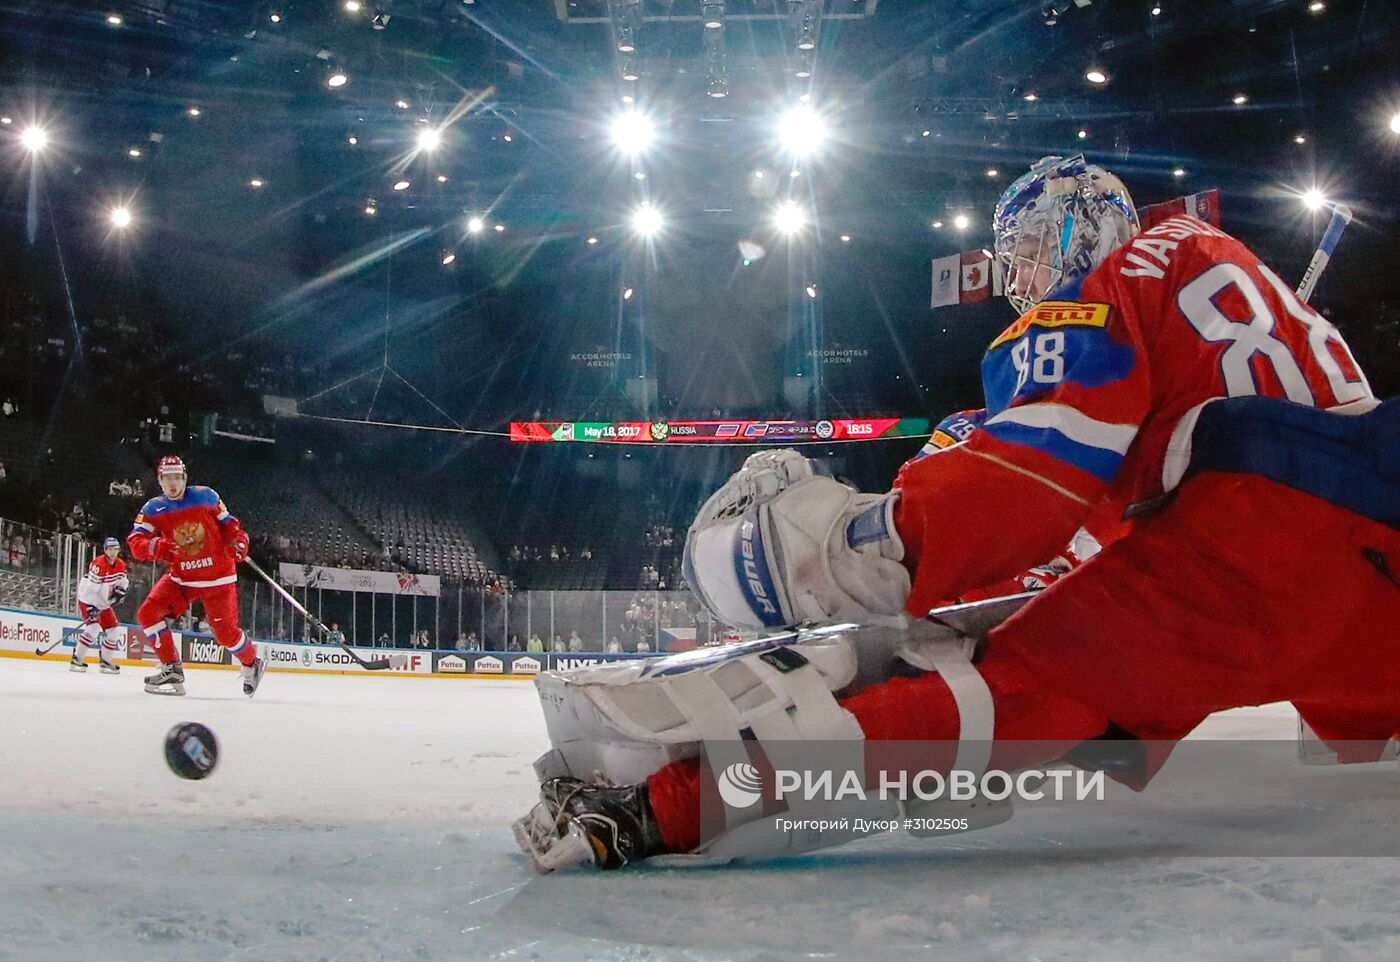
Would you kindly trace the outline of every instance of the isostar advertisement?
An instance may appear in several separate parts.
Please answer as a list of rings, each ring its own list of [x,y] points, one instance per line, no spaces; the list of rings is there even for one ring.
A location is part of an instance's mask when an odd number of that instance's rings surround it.
[[[669,444],[811,442],[872,440],[927,436],[931,428],[927,418],[880,418],[844,419],[799,420],[662,421],[646,422],[510,422],[510,439],[516,442],[571,442]]]

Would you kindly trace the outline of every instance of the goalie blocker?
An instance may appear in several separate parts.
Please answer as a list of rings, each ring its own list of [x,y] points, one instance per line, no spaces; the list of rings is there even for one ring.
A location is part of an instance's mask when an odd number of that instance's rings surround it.
[[[1023,594],[937,610],[909,630],[847,625],[783,634],[718,649],[701,649],[659,659],[540,674],[535,680],[553,747],[534,764],[541,783],[562,776],[621,785],[638,783],[669,762],[701,755],[718,785],[723,772],[750,763],[746,744],[754,741],[774,768],[801,767],[802,744],[821,740],[831,755],[822,765],[864,772],[865,742],[859,724],[837,699],[906,669],[940,672],[957,703],[961,727],[954,768],[981,776],[988,764],[994,723],[991,693],[971,662],[979,640],[1033,595]],[[849,828],[815,826],[912,817],[925,824],[940,818],[962,821],[966,830],[994,825],[1012,816],[1011,800],[989,801],[806,800],[790,794],[781,821],[763,815],[763,805],[737,807],[724,800],[724,831],[681,860],[793,855],[841,844],[856,837]],[[588,843],[543,802],[515,824],[517,839],[538,870],[548,871],[593,858]],[[916,831],[917,836],[939,835],[943,831]]]

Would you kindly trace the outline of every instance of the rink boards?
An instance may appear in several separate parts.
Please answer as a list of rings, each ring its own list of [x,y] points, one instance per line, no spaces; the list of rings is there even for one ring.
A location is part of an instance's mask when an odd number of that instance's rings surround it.
[[[543,670],[571,669],[613,661],[655,656],[631,654],[538,653],[420,650],[396,650],[407,657],[404,666],[371,672],[361,667],[336,646],[260,641],[255,645],[271,671],[350,675],[529,680]],[[76,617],[0,608],[0,657],[36,659],[36,651],[62,640],[45,658],[56,661],[70,656],[75,643],[73,637],[82,622]],[[206,633],[173,631],[186,668],[230,669],[236,668],[227,650]],[[123,648],[117,662],[126,665],[154,664],[155,658],[139,627],[123,624],[116,630],[123,633]],[[384,654],[384,649],[354,647],[362,657],[371,658]]]

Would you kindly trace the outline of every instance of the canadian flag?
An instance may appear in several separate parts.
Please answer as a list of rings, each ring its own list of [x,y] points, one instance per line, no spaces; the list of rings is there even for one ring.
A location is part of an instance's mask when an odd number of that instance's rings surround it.
[[[986,301],[991,295],[989,280],[991,260],[982,251],[966,252],[961,255],[961,301],[965,303]]]

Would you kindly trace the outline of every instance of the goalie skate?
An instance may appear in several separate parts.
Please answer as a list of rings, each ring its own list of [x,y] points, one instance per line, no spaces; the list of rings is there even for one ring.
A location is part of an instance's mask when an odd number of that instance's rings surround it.
[[[540,802],[512,826],[517,842],[536,870],[543,874],[574,865],[591,864],[604,869],[622,868],[633,861],[659,853],[664,849],[656,822],[652,815],[645,785],[621,786],[587,783],[574,777],[548,778],[542,786]]]

